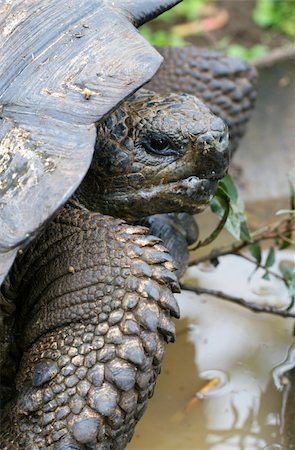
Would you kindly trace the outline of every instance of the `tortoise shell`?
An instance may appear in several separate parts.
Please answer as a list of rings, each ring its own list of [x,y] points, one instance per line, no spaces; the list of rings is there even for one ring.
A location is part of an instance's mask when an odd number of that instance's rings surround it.
[[[96,134],[95,123],[111,111],[123,100],[152,78],[163,59],[137,31],[136,27],[178,3],[180,0],[124,0],[67,0],[62,3],[58,0],[15,0],[0,0],[0,225],[0,285],[13,261],[18,249],[32,239],[38,230],[73,193],[85,175],[92,159]]]

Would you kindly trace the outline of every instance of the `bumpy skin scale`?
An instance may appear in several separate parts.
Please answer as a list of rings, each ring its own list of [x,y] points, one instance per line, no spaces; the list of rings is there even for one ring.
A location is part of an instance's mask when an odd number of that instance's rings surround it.
[[[177,48],[159,48],[158,50],[164,57],[164,62],[159,70],[147,87],[161,94],[165,94],[173,92],[185,92],[196,96],[202,100],[211,110],[215,114],[226,122],[229,128],[229,151],[231,155],[236,151],[241,138],[244,134],[253,109],[256,97],[256,84],[257,74],[255,68],[246,62],[239,59],[226,57],[221,52],[191,47]],[[152,226],[152,232],[163,239],[166,246],[177,262],[180,275],[186,269],[188,260],[187,240],[185,238],[187,228],[193,226],[196,230],[197,226],[193,224],[193,219],[188,217],[182,222],[181,229],[179,234],[179,221],[177,217],[172,222],[171,217],[162,215],[163,218],[151,216],[145,223]],[[173,241],[178,243],[173,246]]]
[[[142,88],[104,121],[99,124],[95,151],[90,168],[75,194],[88,209],[123,218],[131,223],[153,213],[185,212],[196,213],[204,209],[214,194],[218,182],[222,177],[229,164],[228,141],[228,130],[224,122],[213,114],[203,103],[195,97],[187,94],[160,95]],[[153,141],[159,143],[159,139],[169,140],[164,150],[157,148]]]
[[[4,279],[15,258],[18,249],[34,239],[36,230],[46,221],[68,200],[80,183],[91,163],[95,139],[95,124],[132,93],[150,80],[160,65],[162,58],[138,32],[135,28],[175,5],[180,0],[75,0],[0,0],[0,200],[1,204],[0,227],[0,285]]]
[[[152,393],[164,351],[164,343],[174,339],[174,329],[170,316],[178,316],[178,308],[172,293],[178,290],[172,259],[156,238],[146,236],[143,228],[130,226],[119,220],[68,206],[24,254],[20,256],[3,289],[0,302],[9,317],[11,301],[17,305],[17,322],[13,331],[16,339],[12,346],[7,338],[4,349],[15,352],[12,359],[5,350],[6,382],[14,380],[13,370],[17,375],[16,394],[6,406],[0,449],[123,449],[132,435],[135,424],[143,412],[147,399]],[[101,124],[102,135],[98,132],[97,151],[92,165],[94,169],[94,179],[87,177],[80,188],[78,197],[91,209],[126,218],[131,222],[145,215],[165,211],[194,211],[205,206],[228,162],[228,154],[225,143],[226,128],[220,119],[215,118],[199,101],[188,96],[168,96],[165,101],[151,93],[142,90]],[[143,145],[156,130],[156,138],[168,136],[175,150],[172,154],[147,152]],[[186,243],[195,238],[188,231],[182,220],[176,232],[182,232],[181,246],[186,248]],[[166,222],[167,227],[160,227],[152,220],[148,225],[159,230],[167,242],[171,242],[169,230],[175,224]],[[11,330],[11,322],[4,320],[7,333]]]
[[[169,214],[158,214],[149,216],[140,222],[141,224],[150,227],[150,233],[160,237],[178,267],[176,273],[179,279],[188,267],[189,257],[188,246],[191,245],[197,241],[199,234],[199,228],[193,217],[186,213],[171,213]]]
[[[174,341],[175,331],[171,316],[179,317],[178,306],[171,291],[179,291],[171,257],[155,237],[146,235],[147,228],[129,226],[122,221],[71,206],[67,206],[49,226],[37,241],[19,258],[11,275],[11,283],[20,295],[17,299],[20,319],[16,325],[16,333],[20,338],[17,344],[23,352],[17,377],[17,397],[7,408],[0,448],[9,450],[24,449],[123,449],[132,436],[135,425],[143,413],[148,399],[153,393],[156,378],[160,370],[166,342]]]
[[[257,74],[253,66],[242,60],[225,56],[220,52],[208,50],[201,50],[192,46],[179,48],[163,48],[158,50],[164,57],[164,63],[147,87],[156,92],[163,94],[174,92],[185,92],[196,96],[202,100],[215,114],[226,122],[229,128],[230,138],[230,150],[232,154],[236,149],[240,138],[244,135],[247,123],[251,115],[256,97],[255,87]]]
[[[2,292],[5,298],[13,300],[17,307],[14,335],[17,341],[10,348],[23,354],[20,366],[5,377],[14,380],[17,371],[16,391],[4,414],[4,434],[1,445],[3,449],[44,448],[63,450],[73,448],[120,449],[125,447],[153,389],[164,353],[164,342],[174,340],[174,327],[170,319],[171,315],[178,316],[178,308],[172,292],[178,290],[177,277],[172,271],[176,269],[169,254],[156,238],[143,235],[149,230],[130,226],[119,220],[98,215],[96,211],[123,217],[133,222],[151,212],[199,210],[204,208],[228,165],[227,126],[198,100],[191,96],[175,94],[165,97],[142,90],[118,109],[99,126],[97,144],[92,165],[76,195],[85,206],[73,210],[69,205],[17,261]],[[9,362],[7,351],[4,359]]]

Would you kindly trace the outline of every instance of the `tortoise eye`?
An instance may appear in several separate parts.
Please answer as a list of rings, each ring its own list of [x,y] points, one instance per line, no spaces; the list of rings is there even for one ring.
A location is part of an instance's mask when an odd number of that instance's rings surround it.
[[[173,143],[167,136],[151,136],[143,142],[143,146],[147,152],[159,155],[166,156],[177,155],[178,152]]]

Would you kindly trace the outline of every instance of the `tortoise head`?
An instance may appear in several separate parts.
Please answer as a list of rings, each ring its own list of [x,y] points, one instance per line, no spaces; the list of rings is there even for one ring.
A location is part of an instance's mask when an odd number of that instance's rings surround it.
[[[91,166],[77,193],[81,201],[91,210],[122,217],[127,220],[134,220],[151,214],[171,212],[185,212],[194,213],[202,211],[214,194],[218,180],[223,177],[229,162],[227,127],[222,120],[213,115],[207,107],[195,97],[187,94],[173,94],[163,96],[143,90],[132,97],[106,119],[98,125],[96,148]]]

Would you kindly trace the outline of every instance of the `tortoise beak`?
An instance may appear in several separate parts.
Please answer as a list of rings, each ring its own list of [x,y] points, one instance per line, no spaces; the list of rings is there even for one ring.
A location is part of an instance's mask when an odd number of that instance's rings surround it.
[[[221,179],[228,168],[230,159],[229,148],[229,140],[228,127],[220,120],[218,119],[213,122],[210,130],[198,135],[194,143],[196,162],[198,167],[196,175],[208,179]]]

